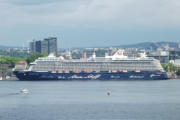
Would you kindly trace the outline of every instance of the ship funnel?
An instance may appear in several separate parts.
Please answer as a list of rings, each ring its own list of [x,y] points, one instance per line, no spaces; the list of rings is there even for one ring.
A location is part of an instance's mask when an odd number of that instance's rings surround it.
[[[120,49],[113,55],[118,56],[124,56],[123,53],[124,55],[124,50]]]
[[[112,60],[121,59],[127,58],[127,56],[124,56],[124,50],[120,49],[112,56],[105,56],[105,58],[111,58]]]

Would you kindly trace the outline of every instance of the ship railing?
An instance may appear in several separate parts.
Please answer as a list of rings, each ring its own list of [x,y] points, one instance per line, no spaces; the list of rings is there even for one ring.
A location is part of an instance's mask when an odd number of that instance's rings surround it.
[[[64,62],[108,62],[113,61],[111,62],[115,61],[113,62],[118,61],[132,61],[130,60],[135,61],[133,60],[140,61],[144,61],[142,60],[149,61],[147,60],[151,61],[155,59],[151,58],[138,58],[140,59],[136,58],[131,58],[121,59],[123,58],[114,60],[110,59],[104,59],[106,58],[102,59],[103,58],[99,59],[77,59],[69,60],[58,58],[40,58],[35,61],[54,61],[61,62],[59,61]]]

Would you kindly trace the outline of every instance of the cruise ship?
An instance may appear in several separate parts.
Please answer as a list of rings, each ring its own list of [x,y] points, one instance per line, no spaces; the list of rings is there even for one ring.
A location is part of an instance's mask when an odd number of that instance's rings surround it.
[[[140,57],[129,57],[124,55],[124,50],[120,49],[113,55],[111,56],[100,57],[96,57],[95,51],[93,54],[90,58],[84,59],[73,59],[69,60],[65,59],[62,57],[56,57],[52,55],[50,55],[47,57],[40,58],[36,59],[33,63],[30,63],[30,65],[28,69],[23,71],[14,71],[15,74],[19,80],[161,80],[168,79],[168,77],[166,73],[163,69],[159,61],[159,60],[152,58],[146,57],[145,53],[141,53]]]

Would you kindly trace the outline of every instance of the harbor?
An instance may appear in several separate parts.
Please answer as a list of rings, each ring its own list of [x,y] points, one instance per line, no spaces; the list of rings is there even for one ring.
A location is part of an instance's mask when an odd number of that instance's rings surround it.
[[[176,0],[171,1],[169,0],[0,0],[0,101],[0,120],[180,120],[180,21],[180,1]]]
[[[80,81],[38,81],[34,82],[30,81],[0,81],[0,120],[19,120],[30,119],[50,120],[58,120],[56,119],[64,120],[71,119],[69,120],[90,119],[96,120],[105,119],[112,120],[116,119],[121,120],[127,119],[140,120],[158,120],[162,119],[165,120],[178,120],[180,117],[179,110],[180,104],[179,105],[180,97],[180,80],[163,80],[159,81],[88,81],[84,82]],[[29,89],[29,94],[20,94],[20,90],[24,90],[25,89]]]

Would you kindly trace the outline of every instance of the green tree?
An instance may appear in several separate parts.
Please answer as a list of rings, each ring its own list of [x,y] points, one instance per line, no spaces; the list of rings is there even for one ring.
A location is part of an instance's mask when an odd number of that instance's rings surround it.
[[[7,56],[1,56],[0,59],[0,64],[8,64],[13,67],[14,67],[17,62],[22,60],[24,59],[18,58]]]
[[[177,67],[176,74],[179,75],[180,75],[180,67]]]
[[[35,61],[36,59],[40,57],[45,57],[49,55],[47,53],[39,54],[41,53],[36,53],[34,54],[33,54],[27,57],[26,60],[28,64]]]
[[[168,71],[171,72],[175,72],[176,69],[174,64],[169,62],[168,65]]]
[[[161,65],[166,72],[168,71],[168,65],[164,63],[161,63]]]

